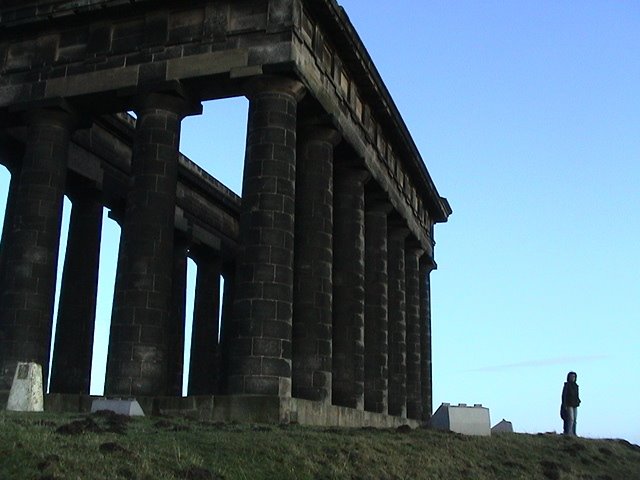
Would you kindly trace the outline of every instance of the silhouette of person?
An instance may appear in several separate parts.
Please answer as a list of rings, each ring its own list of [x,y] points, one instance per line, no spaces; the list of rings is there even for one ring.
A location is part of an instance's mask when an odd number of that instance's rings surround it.
[[[579,396],[579,387],[576,382],[577,378],[577,374],[572,371],[567,374],[567,380],[564,384],[562,395],[562,417],[564,421],[564,427],[563,431],[564,435],[572,436],[576,436],[577,413],[577,409],[581,402]]]

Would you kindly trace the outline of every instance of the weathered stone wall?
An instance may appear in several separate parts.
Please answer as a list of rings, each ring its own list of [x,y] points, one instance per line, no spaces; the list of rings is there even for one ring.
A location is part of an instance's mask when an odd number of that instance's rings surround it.
[[[168,7],[167,2],[149,1],[125,6],[118,2],[101,2],[105,8],[63,8],[46,21],[32,23],[42,17],[24,17],[21,23],[2,19],[0,25],[8,32],[20,30],[21,35],[12,35],[0,44],[0,68],[4,72],[0,84],[0,107],[73,96],[80,104],[88,102],[93,110],[100,108],[106,112],[126,109],[127,97],[141,88],[181,81],[198,92],[194,93],[202,100],[241,93],[237,85],[210,81],[223,73],[225,79],[260,74],[263,65],[275,66],[291,62],[290,42],[292,4],[288,2],[273,1],[174,2]],[[43,3],[38,7],[42,12],[47,9]]]

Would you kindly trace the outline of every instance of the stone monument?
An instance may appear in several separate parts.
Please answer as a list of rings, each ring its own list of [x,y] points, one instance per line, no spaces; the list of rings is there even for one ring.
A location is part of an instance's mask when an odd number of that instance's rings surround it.
[[[13,0],[0,2],[0,161],[12,174],[0,248],[0,392],[8,391],[16,363],[27,359],[43,365],[46,386],[53,343],[50,390],[76,410],[89,396],[103,209],[121,226],[104,392],[107,397],[136,398],[146,411],[192,409],[207,419],[389,426],[403,424],[420,425],[432,412],[430,273],[436,268],[434,229],[453,213],[447,199],[441,196],[398,109],[344,9],[334,0],[82,0]],[[183,118],[202,113],[202,102],[239,96],[248,98],[245,158],[217,160],[244,162],[242,199],[178,151]],[[185,340],[186,259],[198,263],[187,398],[181,397]],[[64,196],[72,203],[62,283],[55,285]],[[56,289],[61,290],[57,320],[53,310]]]
[[[443,430],[468,435],[491,436],[490,418],[489,409],[479,404],[469,406],[462,404],[455,406],[448,403],[443,403],[436,411],[431,418],[429,423],[432,428],[439,430]]]
[[[17,366],[9,395],[6,409],[11,411],[32,412],[42,412],[44,409],[43,382],[42,368],[39,364],[33,363],[19,362]]]

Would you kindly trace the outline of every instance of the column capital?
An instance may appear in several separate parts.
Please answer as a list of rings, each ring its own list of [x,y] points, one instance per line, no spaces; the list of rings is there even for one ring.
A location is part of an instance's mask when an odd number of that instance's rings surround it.
[[[120,210],[121,211],[117,211],[112,208],[108,211],[107,216],[110,219],[117,223],[120,228],[122,228],[123,223],[124,219],[124,211]]]
[[[2,141],[0,145],[0,165],[4,165],[12,176],[17,173],[19,169],[20,161],[24,155],[24,146],[7,134],[3,134],[2,137]]]
[[[65,101],[56,105],[46,106],[39,106],[28,110],[22,115],[28,125],[56,124],[65,128],[72,132],[79,126],[81,118],[80,114]]]
[[[191,238],[186,232],[182,232],[177,229],[174,234],[174,248],[178,249],[182,249],[190,251],[193,247]]]
[[[298,134],[301,141],[330,143],[334,147],[338,145],[342,139],[340,132],[331,126],[325,125],[306,124],[299,127]]]
[[[417,257],[421,257],[426,250],[420,242],[415,236],[411,235],[406,239],[406,251],[413,254]]]
[[[293,96],[296,101],[300,101],[304,96],[306,92],[306,89],[303,83],[297,80],[285,76],[273,75],[264,75],[251,79],[246,86],[246,96],[250,98],[261,93],[267,93],[271,92],[288,94]]]
[[[133,99],[133,108],[136,113],[150,109],[161,109],[171,111],[177,113],[180,117],[202,114],[202,106],[199,100],[194,100],[184,87],[180,83],[169,85],[165,85],[161,87],[151,88],[143,92],[137,94]]]
[[[398,240],[404,240],[408,237],[411,232],[402,219],[398,217],[393,213],[391,213],[388,219],[388,232],[391,239]]]
[[[366,211],[369,213],[378,213],[382,215],[388,215],[394,209],[393,205],[389,201],[382,198],[376,198],[371,200],[367,200],[366,205]]]
[[[69,172],[66,180],[65,191],[66,195],[72,203],[76,201],[81,201],[85,199],[96,199],[100,198],[102,193],[99,186],[94,181],[83,178],[73,172]]]
[[[392,212],[394,208],[386,192],[375,181],[371,181],[366,185],[365,194],[365,199],[366,211],[370,213],[375,213],[388,215]]]
[[[189,257],[199,266],[204,262],[208,264],[215,261],[222,262],[220,254],[209,247],[205,245],[199,244],[194,244],[189,246]]]
[[[341,181],[362,183],[363,184],[371,178],[371,173],[363,166],[356,165],[355,163],[336,163],[334,167],[336,180],[338,183]]]
[[[420,266],[421,270],[425,270],[427,274],[432,271],[437,269],[437,264],[430,254],[423,254],[420,258]]]

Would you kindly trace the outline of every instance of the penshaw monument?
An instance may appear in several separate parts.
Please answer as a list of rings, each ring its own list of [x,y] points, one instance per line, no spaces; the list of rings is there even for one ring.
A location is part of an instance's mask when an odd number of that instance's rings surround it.
[[[119,224],[121,230],[108,349],[104,396],[134,398],[156,412],[188,411],[207,419],[363,426],[417,425],[432,413],[430,273],[434,268],[434,224],[445,222],[452,211],[446,199],[440,196],[389,93],[343,9],[333,0],[3,0],[0,4],[0,162],[11,174],[0,249],[0,392],[8,392],[18,362],[39,362],[50,383],[46,409],[88,408],[103,210]],[[240,198],[178,151],[182,118],[202,113],[201,102],[244,95],[249,101],[242,193]],[[188,392],[182,396],[187,258],[197,264]],[[66,195],[72,204],[62,282],[56,286],[63,200]],[[53,315],[56,287],[60,291],[57,319]]]

